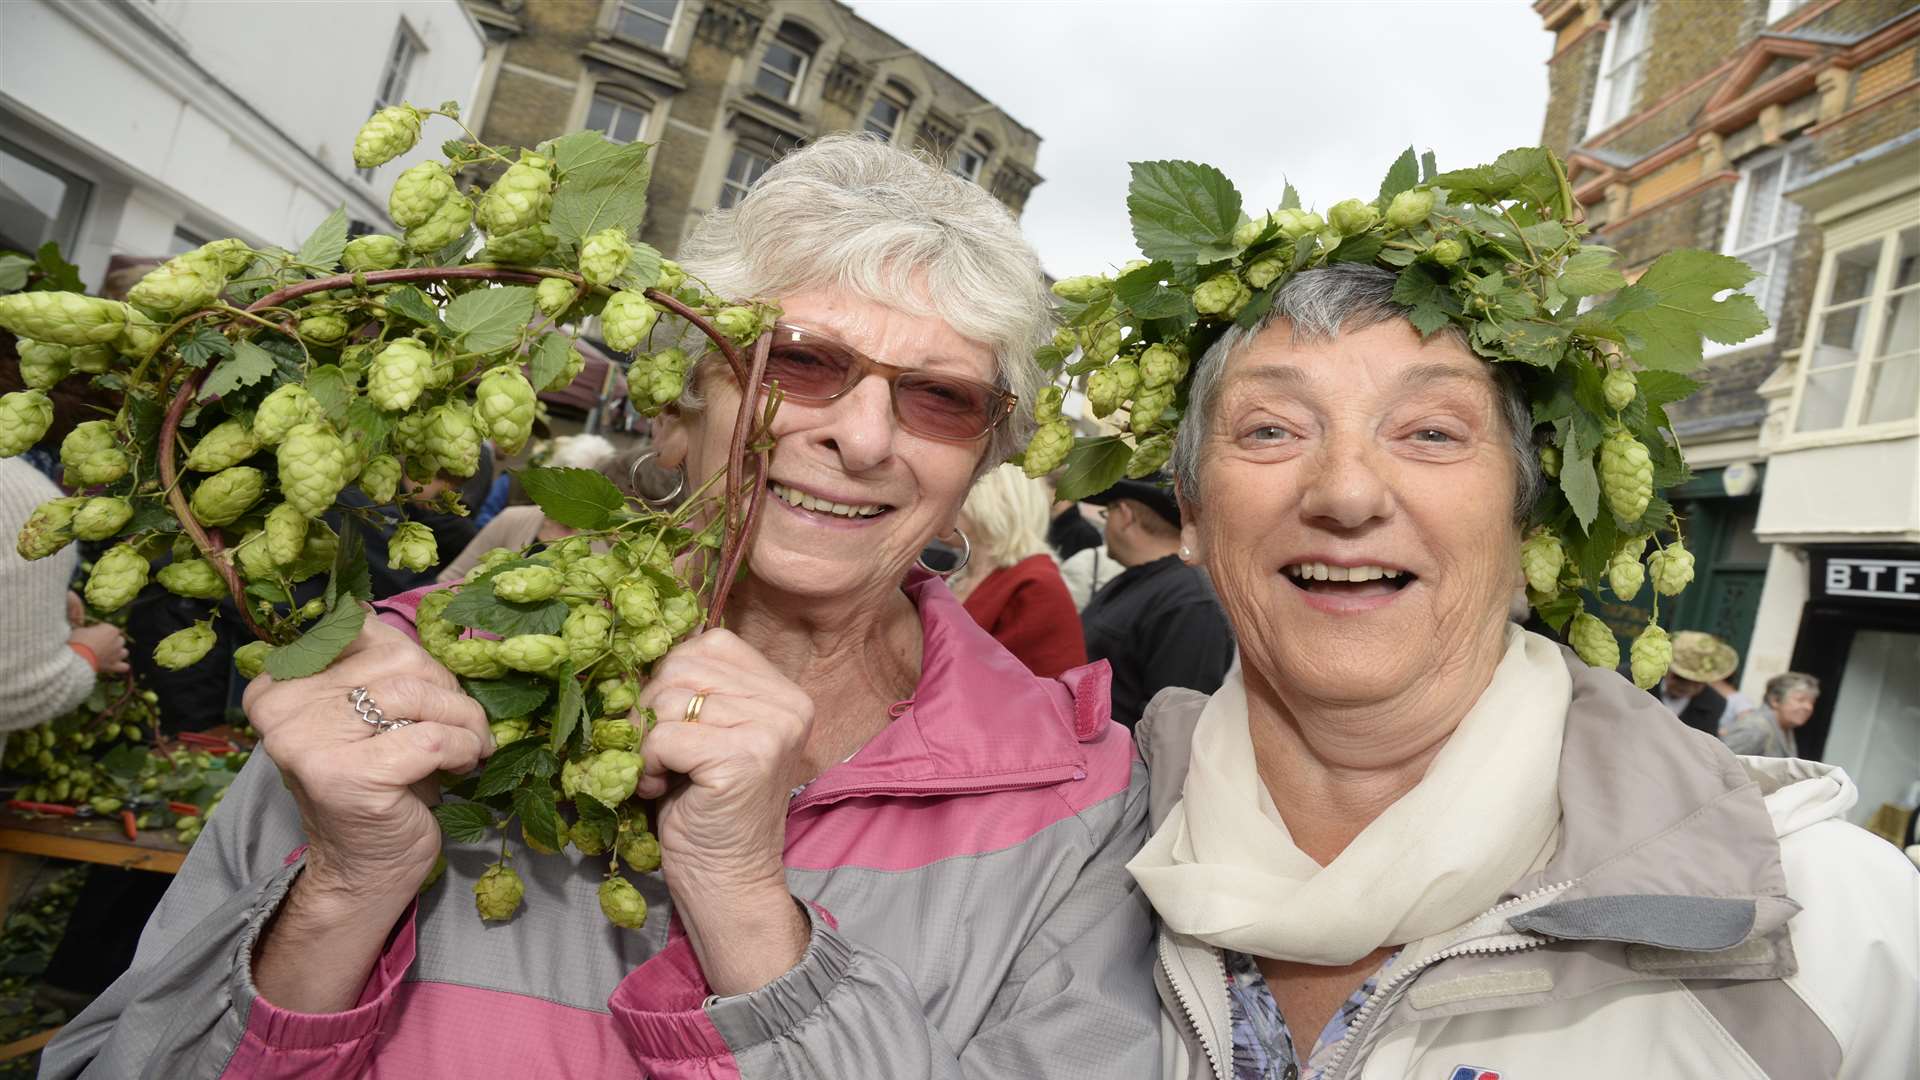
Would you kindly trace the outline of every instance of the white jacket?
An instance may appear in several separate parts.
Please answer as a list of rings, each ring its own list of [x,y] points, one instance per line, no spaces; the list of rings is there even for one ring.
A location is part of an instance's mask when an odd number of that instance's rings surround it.
[[[1326,1071],[1327,1080],[1453,1080],[1465,1066],[1511,1080],[1617,1080],[1632,1078],[1911,1080],[1920,1076],[1920,875],[1897,848],[1843,820],[1858,794],[1841,769],[1802,760],[1733,757],[1717,740],[1686,728],[1654,700],[1614,674],[1587,668],[1568,654],[1575,686],[1561,758],[1561,839],[1544,869],[1512,884],[1498,906],[1452,931],[1410,944],[1354,1021]],[[1231,1032],[1224,969],[1217,949],[1161,927],[1158,944],[1165,1080],[1230,1080]],[[1154,829],[1180,796],[1193,726],[1205,696],[1169,689],[1152,702],[1137,732],[1152,775]]]

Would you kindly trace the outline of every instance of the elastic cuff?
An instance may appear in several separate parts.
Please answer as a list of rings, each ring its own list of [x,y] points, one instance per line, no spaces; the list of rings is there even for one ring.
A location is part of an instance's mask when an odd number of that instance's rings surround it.
[[[100,663],[98,657],[90,647],[82,643],[71,640],[67,642],[69,648],[85,660],[95,673],[100,672]]]
[[[845,978],[853,958],[853,948],[835,929],[830,914],[813,904],[802,904],[810,921],[809,945],[800,963],[764,987],[748,993],[713,999],[705,1010],[713,1025],[725,1034],[734,1052],[787,1035],[817,1011]]]
[[[728,1047],[701,1007],[712,993],[677,913],[671,919],[666,947],[631,972],[608,999],[611,1012],[622,1021],[638,1055],[644,1060],[662,1061],[723,1058],[729,1055]]]
[[[232,987],[235,1003],[246,1012],[246,1036],[271,1048],[293,1050],[319,1048],[359,1040],[378,1033],[394,993],[414,959],[416,948],[416,905],[410,904],[395,928],[375,964],[356,1006],[340,1013],[311,1014],[282,1009],[261,996],[253,981],[251,964],[260,931],[284,902],[286,893],[304,865],[304,857],[291,862],[273,878],[247,916],[248,926],[237,946]]]

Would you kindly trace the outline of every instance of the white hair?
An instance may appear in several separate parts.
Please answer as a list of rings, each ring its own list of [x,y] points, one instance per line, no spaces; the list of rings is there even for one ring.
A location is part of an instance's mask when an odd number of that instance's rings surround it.
[[[548,467],[597,469],[617,452],[613,444],[604,437],[593,434],[575,434],[554,439],[542,464]]]
[[[1182,498],[1199,506],[1201,460],[1229,358],[1245,349],[1277,323],[1285,320],[1296,342],[1332,341],[1344,331],[1357,331],[1410,316],[1412,309],[1392,299],[1397,274],[1368,264],[1340,263],[1295,274],[1279,289],[1268,312],[1251,328],[1230,327],[1197,362],[1189,394],[1189,407],[1176,436],[1172,467]],[[1523,523],[1544,488],[1545,481],[1534,442],[1534,424],[1526,393],[1504,364],[1492,366],[1500,415],[1507,426],[1515,467],[1515,520]],[[1467,338],[1460,328],[1450,324],[1436,333],[1467,348]]]
[[[1020,467],[1005,463],[987,472],[974,485],[964,503],[962,514],[969,526],[968,539],[971,546],[970,565],[984,571],[1010,566],[1030,556],[1051,551],[1045,537],[1050,523],[1051,500],[1047,487],[1041,481],[1027,477]]]
[[[926,160],[862,135],[829,135],[791,153],[772,166],[734,208],[711,211],[682,245],[679,263],[719,296],[775,298],[815,289],[842,290],[909,314],[938,316],[963,337],[986,344],[996,355],[997,383],[1020,397],[1019,407],[988,436],[982,470],[1024,445],[1032,430],[1031,407],[1045,379],[1032,357],[1048,336],[1052,310],[1038,260],[1009,211],[978,185],[950,174]],[[701,404],[691,377],[682,410],[697,411]]]

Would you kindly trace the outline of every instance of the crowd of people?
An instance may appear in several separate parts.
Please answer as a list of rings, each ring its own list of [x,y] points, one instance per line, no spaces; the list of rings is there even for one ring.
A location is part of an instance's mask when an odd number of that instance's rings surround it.
[[[1543,478],[1525,396],[1451,328],[1423,338],[1384,270],[1351,263],[1294,275],[1265,311],[1198,357],[1170,474],[1120,482],[1082,505],[1001,462],[1026,441],[1038,392],[1051,309],[1037,259],[1010,217],[979,187],[875,141],[829,136],[781,158],[734,207],[701,220],[679,260],[719,294],[777,299],[776,339],[830,342],[801,356],[771,350],[767,378],[784,386],[765,512],[722,629],[691,638],[655,665],[638,705],[653,712],[637,794],[652,803],[663,868],[638,886],[655,915],[638,931],[601,923],[594,909],[606,862],[572,851],[516,864],[536,904],[496,927],[475,920],[471,896],[501,844],[443,841],[432,812],[436,774],[471,770],[495,749],[484,711],[415,641],[419,600],[494,546],[553,542],[567,531],[533,507],[508,505],[420,580],[394,580],[359,639],[326,672],[226,687],[263,740],[147,924],[130,967],[47,1048],[42,1076],[455,1076],[1218,1078],[1481,1076],[1911,1076],[1920,1014],[1920,876],[1899,852],[1843,820],[1854,789],[1840,770],[1791,757],[1819,686],[1785,674],[1754,704],[1728,684],[1739,662],[1717,638],[1677,633],[1673,673],[1656,695],[1586,663],[1512,619],[1521,532]],[[705,357],[642,448],[574,442],[554,451],[657,504],[718,469],[743,391],[726,364]],[[414,722],[379,734],[355,716],[350,691]],[[73,639],[49,585],[40,643]],[[77,684],[85,650],[56,645],[46,667]],[[889,378],[868,356],[930,377]],[[874,508],[852,518],[801,504]]]

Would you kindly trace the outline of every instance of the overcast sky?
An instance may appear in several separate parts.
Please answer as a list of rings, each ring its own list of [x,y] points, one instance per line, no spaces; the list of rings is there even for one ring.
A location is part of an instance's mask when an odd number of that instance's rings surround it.
[[[1049,272],[1059,276],[1102,271],[1135,255],[1125,209],[1128,161],[1174,158],[1212,162],[1234,180],[1251,210],[1275,207],[1289,178],[1308,205],[1321,209],[1348,196],[1373,197],[1389,164],[1409,143],[1435,152],[1441,169],[1479,164],[1512,147],[1538,144],[1544,116],[1550,36],[1525,0],[1161,0],[852,0],[858,13],[957,75],[1043,138],[1036,167],[1045,180],[1029,201],[1022,221]]]

